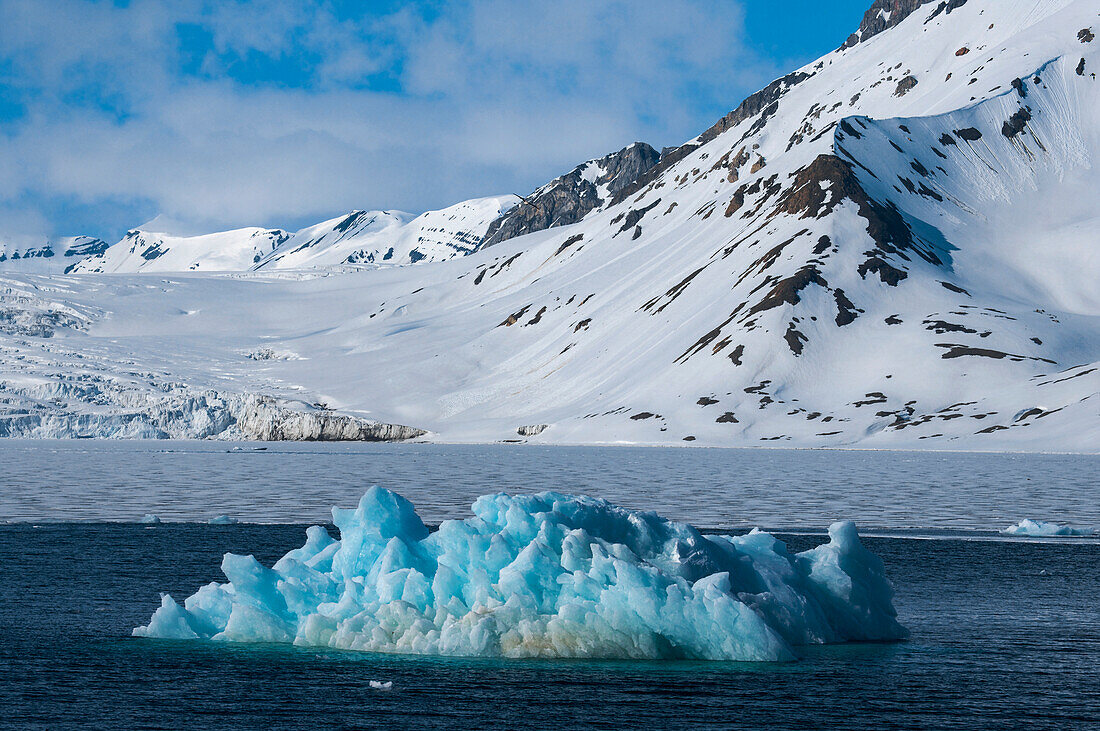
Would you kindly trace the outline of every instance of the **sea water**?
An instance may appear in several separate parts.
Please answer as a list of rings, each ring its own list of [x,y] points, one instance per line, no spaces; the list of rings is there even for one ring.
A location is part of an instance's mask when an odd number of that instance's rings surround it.
[[[0,727],[27,728],[517,728],[626,727],[911,728],[1086,727],[1100,716],[1100,541],[1091,537],[1029,539],[997,533],[1025,518],[1083,526],[1099,524],[1096,457],[898,453],[424,446],[249,445],[240,453],[218,443],[0,443],[0,601]],[[304,541],[306,523],[324,521],[329,506],[351,506],[369,483],[385,484],[410,498],[427,522],[468,517],[472,496],[502,490],[525,493],[548,489],[587,493],[705,527],[771,526],[794,553],[828,542],[823,530],[835,517],[857,520],[867,549],[882,559],[908,641],[798,647],[795,662],[765,663],[418,657],[300,647],[132,638],[130,631],[147,622],[164,591],[183,598],[210,581],[225,581],[219,569],[224,553],[252,554],[267,567]],[[243,520],[238,524],[208,525],[219,514]],[[868,537],[867,526],[893,537]],[[148,513],[163,522],[141,522]]]
[[[327,521],[332,507],[354,505],[371,484],[391,489],[411,500],[426,523],[470,516],[470,506],[478,496],[494,492],[531,493],[549,490],[603,498],[629,509],[655,511],[664,517],[706,528],[763,528],[822,532],[833,520],[854,519],[862,530],[999,531],[1026,518],[1086,526],[1100,525],[1100,456],[817,450],[522,446],[510,445],[353,444],[0,440],[0,521],[140,521],[147,513],[165,521],[206,522],[221,516],[249,522],[298,523]]]

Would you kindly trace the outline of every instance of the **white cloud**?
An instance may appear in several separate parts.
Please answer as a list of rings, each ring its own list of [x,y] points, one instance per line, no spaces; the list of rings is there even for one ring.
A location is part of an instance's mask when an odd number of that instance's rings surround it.
[[[0,124],[0,207],[66,196],[93,207],[97,200],[150,200],[169,218],[212,226],[292,225],[358,207],[387,207],[420,210],[479,195],[527,190],[579,162],[642,138],[658,146],[690,138],[774,71],[743,48],[739,7],[719,0],[561,0],[554,4],[477,0],[446,5],[441,12],[408,3],[390,15],[343,18],[325,3],[249,2],[134,2],[125,6],[80,0],[0,0],[0,66],[13,69],[5,82],[22,94],[29,113],[21,120]],[[177,22],[202,27],[211,39],[198,76],[181,73],[192,49],[180,47]],[[258,59],[297,66],[292,83],[253,83],[237,67]],[[139,223],[120,220],[117,204],[100,226],[105,232]],[[75,233],[64,220],[53,222],[51,234]],[[23,216],[22,230],[43,216],[32,210]],[[377,86],[378,73],[390,74],[393,89]]]

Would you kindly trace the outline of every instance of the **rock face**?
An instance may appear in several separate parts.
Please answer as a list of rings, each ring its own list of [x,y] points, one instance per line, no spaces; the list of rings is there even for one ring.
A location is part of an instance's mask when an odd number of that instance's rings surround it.
[[[107,242],[97,238],[86,236],[79,236],[63,240],[65,247],[64,255],[66,258],[77,257],[85,257],[99,254],[106,250],[109,246]]]
[[[937,0],[876,0],[865,14],[858,30],[849,37],[841,48],[849,48],[897,25],[920,7]],[[944,12],[949,14],[953,10],[965,4],[968,0],[939,0],[940,5],[936,10],[934,15]]]
[[[526,200],[493,223],[486,234],[482,249],[518,236],[559,226],[576,223],[619,191],[627,187],[657,164],[662,157],[654,148],[644,142],[636,142],[629,146],[602,158],[588,161],[533,192]]]
[[[809,78],[810,74],[798,71],[775,80],[759,91],[752,94],[734,109],[695,139],[680,146],[664,150],[657,164],[644,171],[628,184],[616,191],[611,200],[611,205],[617,205],[649,185],[671,167],[702,146],[712,141],[723,133],[753,118],[759,118],[743,138],[761,130],[769,118],[777,112],[779,99],[792,87]]]

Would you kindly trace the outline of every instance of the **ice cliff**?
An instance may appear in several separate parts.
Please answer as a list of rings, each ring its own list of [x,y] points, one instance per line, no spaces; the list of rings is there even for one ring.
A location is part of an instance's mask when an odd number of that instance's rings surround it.
[[[167,594],[147,625],[133,629],[134,636],[243,642],[289,643],[378,652],[460,656],[553,657],[783,661],[796,659],[796,646],[822,643],[899,640],[908,634],[898,622],[881,560],[863,547],[851,521],[833,524],[825,545],[794,555],[772,535],[758,531],[742,536],[704,535],[690,525],[669,521],[651,512],[631,512],[602,500],[551,493],[516,496],[497,494],[477,499],[470,519],[446,521],[431,533],[408,500],[392,492],[372,486],[354,510],[332,509],[342,539],[335,541],[323,527],[309,527],[305,544],[266,569],[251,556],[226,554],[221,567],[229,583],[204,585],[181,606]]]

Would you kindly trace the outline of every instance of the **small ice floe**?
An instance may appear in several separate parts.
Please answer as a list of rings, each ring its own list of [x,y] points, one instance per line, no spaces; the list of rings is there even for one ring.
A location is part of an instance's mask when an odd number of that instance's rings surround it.
[[[392,690],[393,686],[393,681],[385,681],[385,682],[374,680],[370,680],[369,685],[372,689],[386,691]]]
[[[218,515],[217,517],[213,518],[208,521],[208,525],[236,525],[239,521],[235,518],[225,515]]]
[[[1081,528],[1049,522],[1025,519],[1002,530],[1002,534],[1010,535],[1036,537],[1055,537],[1088,536],[1093,535],[1097,532],[1094,528]]]
[[[158,525],[162,523],[162,521],[157,515],[149,513],[144,515],[141,520],[141,524],[152,525]]]

